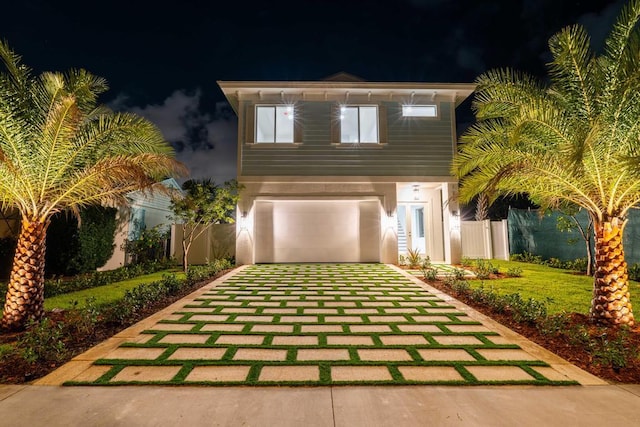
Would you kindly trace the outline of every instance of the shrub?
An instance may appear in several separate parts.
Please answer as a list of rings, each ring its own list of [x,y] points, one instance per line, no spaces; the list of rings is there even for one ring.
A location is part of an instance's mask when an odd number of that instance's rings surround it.
[[[557,258],[552,257],[542,263],[543,264],[553,268],[564,268],[565,264],[564,262]]]
[[[557,258],[550,258],[544,261],[542,257],[526,252],[522,254],[514,254],[510,256],[510,260],[542,265],[548,266],[554,268],[558,268],[582,272],[586,272],[588,262],[586,257],[576,259],[572,261],[563,261]]]
[[[553,300],[547,297],[547,302],[543,302],[530,298],[525,300],[517,293],[513,293],[504,296],[507,298],[508,306],[512,311],[513,319],[517,322],[523,322],[533,324],[535,324],[537,320],[547,316],[547,304]]]
[[[425,280],[435,280],[437,275],[437,268],[432,265],[431,261],[429,256],[426,256],[422,261],[420,265],[420,269],[422,273]]]
[[[484,280],[489,278],[492,273],[494,269],[493,265],[489,261],[482,259],[476,259],[475,264],[475,274],[478,279]]]
[[[445,284],[449,286],[456,292],[460,294],[467,295],[471,288],[468,282],[465,280],[456,279],[454,276],[450,275],[445,278]]]
[[[638,349],[629,343],[629,331],[627,327],[614,332],[610,331],[605,331],[601,334],[590,339],[590,349],[595,362],[604,366],[611,366],[614,370],[626,367],[631,360],[638,357]]]
[[[460,268],[453,268],[453,276],[458,280],[463,280],[465,277],[466,272],[464,269]]]
[[[628,272],[629,278],[636,281],[640,281],[640,264],[634,263],[636,264],[634,264],[628,268]]]
[[[587,266],[588,262],[586,257],[582,257],[584,258],[578,258],[572,261],[569,261],[565,262],[564,268],[570,270],[586,273],[587,270]]]
[[[509,277],[521,277],[523,271],[521,267],[511,267],[507,269],[506,274]]]
[[[98,206],[89,208],[82,212],[81,217],[81,222],[78,235],[79,245],[79,251],[71,260],[71,267],[81,273],[93,271],[102,266],[112,257],[115,246],[114,239],[117,225],[116,220],[117,209]]]
[[[566,313],[563,312],[558,314],[546,316],[546,317],[538,319],[536,326],[539,331],[542,335],[546,335],[550,336],[565,332],[569,323],[569,319]]]
[[[408,249],[406,259],[407,264],[409,268],[416,268],[420,266],[422,259],[422,258],[418,249]]]
[[[432,267],[431,269],[427,270],[423,273],[424,275],[425,280],[429,281],[433,281],[437,280],[437,276],[439,271],[437,267]]]
[[[60,275],[73,275],[93,271],[106,263],[113,253],[116,227],[116,215],[117,209],[97,206],[85,208],[80,214],[80,224],[74,216],[67,213],[59,213],[54,216],[47,232],[46,272],[47,276]]]
[[[221,271],[228,269],[232,267],[232,262],[228,259],[218,259],[220,260],[215,260],[204,265],[194,266],[189,266],[186,275],[187,279],[190,283],[194,283],[199,281],[204,280],[215,275]]]
[[[52,322],[49,318],[45,318],[37,322],[32,321],[27,324],[27,331],[23,334],[18,343],[19,346],[22,350],[22,356],[28,363],[52,361],[60,361],[66,356],[66,349],[63,340],[63,324]]]
[[[124,242],[123,247],[133,264],[156,262],[165,258],[165,248],[166,242],[169,237],[169,230],[163,231],[160,225],[148,229],[143,228],[137,238],[129,239]]]
[[[527,263],[540,264],[542,263],[542,257],[537,255],[534,255],[526,251],[521,254],[514,254],[510,255],[510,260],[513,261],[518,261]]]
[[[473,265],[473,261],[470,257],[464,256],[462,256],[460,264],[464,267],[470,267]]]

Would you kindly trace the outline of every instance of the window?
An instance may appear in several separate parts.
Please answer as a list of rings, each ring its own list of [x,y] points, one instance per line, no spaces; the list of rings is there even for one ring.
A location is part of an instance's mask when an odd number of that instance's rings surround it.
[[[378,106],[341,106],[340,111],[340,142],[345,143],[379,143],[378,126]]]
[[[436,105],[402,105],[402,115],[405,117],[437,117],[437,109]]]
[[[294,143],[294,108],[290,105],[278,105],[276,106],[256,106],[256,143]]]
[[[415,220],[417,237],[420,238],[424,238],[425,236],[424,223],[424,208],[417,208],[415,211]]]

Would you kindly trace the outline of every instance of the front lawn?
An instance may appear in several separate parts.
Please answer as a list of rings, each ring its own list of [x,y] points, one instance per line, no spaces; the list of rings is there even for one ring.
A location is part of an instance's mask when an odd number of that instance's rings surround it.
[[[142,284],[149,283],[161,280],[164,274],[174,274],[177,279],[181,280],[185,278],[185,274],[178,268],[173,269],[163,270],[107,285],[92,288],[45,298],[45,310],[51,310],[55,308],[64,309],[74,308],[74,302],[78,302],[76,308],[84,308],[88,298],[92,299],[96,305],[100,305],[117,301],[123,297],[126,291]]]
[[[559,313],[563,311],[569,312],[588,313],[590,308],[593,286],[593,278],[572,271],[553,268],[542,265],[511,261],[491,260],[492,265],[499,267],[501,273],[505,273],[508,269],[518,267],[522,269],[522,276],[518,277],[493,280],[470,280],[469,284],[475,288],[483,286],[487,289],[492,289],[501,294],[519,293],[525,299],[532,298],[543,302],[548,297],[552,299],[548,306],[549,314]],[[632,302],[640,299],[640,283],[633,281],[629,281]]]

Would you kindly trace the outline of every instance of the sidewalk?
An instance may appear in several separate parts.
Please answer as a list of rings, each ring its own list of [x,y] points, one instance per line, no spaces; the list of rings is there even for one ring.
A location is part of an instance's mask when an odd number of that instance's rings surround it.
[[[52,427],[85,426],[257,426],[301,427],[330,426],[348,427],[481,426],[568,426],[637,425],[640,419],[640,386],[493,386],[453,387],[449,386],[277,387],[172,387],[150,386],[88,387],[23,386],[0,386],[0,424],[8,426]]]

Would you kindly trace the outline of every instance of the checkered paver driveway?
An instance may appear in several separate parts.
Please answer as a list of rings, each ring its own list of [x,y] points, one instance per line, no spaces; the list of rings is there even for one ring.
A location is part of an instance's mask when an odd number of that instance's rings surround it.
[[[273,264],[242,267],[173,305],[134,334],[122,335],[117,345],[104,345],[104,352],[88,351],[89,356],[76,358],[85,367],[66,378],[66,384],[80,385],[126,384],[291,385],[382,384],[577,384],[568,372],[544,361],[546,352],[526,351],[494,324],[472,310],[395,267],[379,264]]]

